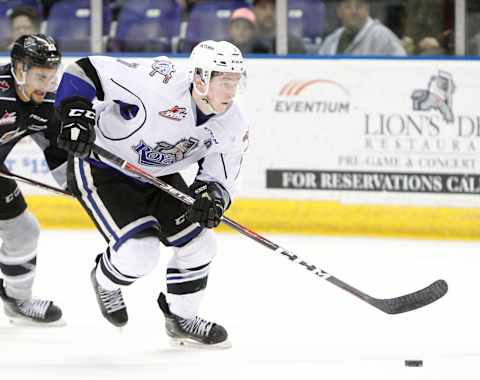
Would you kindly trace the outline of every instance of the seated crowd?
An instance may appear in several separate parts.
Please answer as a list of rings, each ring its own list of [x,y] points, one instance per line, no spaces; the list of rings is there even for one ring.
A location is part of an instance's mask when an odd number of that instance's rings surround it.
[[[350,55],[435,55],[454,54],[453,39],[453,16],[454,0],[288,0],[287,20],[288,24],[287,46],[289,54]],[[104,0],[102,17],[103,31],[102,45],[105,51],[116,52],[143,52],[188,53],[199,41],[208,39],[229,40],[238,46],[246,54],[276,54],[276,0]],[[0,43],[4,52],[19,35],[40,31],[53,36],[64,51],[89,51],[91,42],[90,33],[90,0],[0,0],[0,19],[5,18],[11,27],[0,32]],[[478,47],[480,31],[472,40],[472,46]]]

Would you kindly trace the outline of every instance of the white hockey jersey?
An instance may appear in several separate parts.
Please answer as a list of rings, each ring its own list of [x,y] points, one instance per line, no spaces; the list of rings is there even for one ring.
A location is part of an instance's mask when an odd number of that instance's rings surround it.
[[[215,115],[201,125],[196,125],[196,107],[190,92],[190,84],[186,72],[179,71],[167,57],[160,57],[146,61],[128,61],[118,58],[98,56],[88,57],[98,74],[104,94],[103,101],[94,100],[94,107],[97,113],[96,144],[130,162],[135,163],[144,170],[157,177],[178,172],[196,163],[200,164],[196,179],[206,181],[217,181],[232,195],[242,162],[242,156],[248,146],[248,126],[239,108],[233,103],[224,113]]]

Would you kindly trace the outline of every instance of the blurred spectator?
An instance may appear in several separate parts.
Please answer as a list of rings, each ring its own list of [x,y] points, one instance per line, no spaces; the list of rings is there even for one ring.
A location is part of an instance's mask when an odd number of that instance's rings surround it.
[[[467,4],[467,55],[480,55],[480,3],[478,0],[477,2],[469,1]]]
[[[416,52],[416,47],[414,42],[412,38],[407,36],[406,36],[402,38],[401,43],[407,55],[414,55]]]
[[[417,47],[417,52],[421,53],[420,43],[423,39],[432,37],[438,41],[440,49],[443,50],[443,54],[454,54],[453,32],[452,34],[454,19],[454,5],[453,0],[407,0],[406,8],[407,12],[405,32],[405,36],[412,38]],[[432,40],[427,40],[427,46],[433,42]]]
[[[454,34],[453,29],[448,29],[444,31],[437,38],[438,42],[439,41],[440,45],[444,50],[444,54],[450,55],[454,55],[455,53],[455,47]]]
[[[405,31],[404,35],[411,37],[417,46],[424,37],[435,36],[439,36],[446,28],[444,24],[445,17],[444,0],[407,0],[406,8],[407,12]]]
[[[439,42],[436,38],[432,37],[425,37],[419,42],[418,47],[418,52],[417,50],[418,55],[441,55],[445,54],[445,49],[442,48]]]
[[[211,2],[214,1],[221,2],[224,0],[176,0],[177,4],[178,2],[182,8],[183,11],[187,14],[190,12],[194,5],[203,1],[207,1]]]
[[[230,41],[234,44],[241,50],[243,54],[254,53],[268,53],[268,48],[258,41],[256,37],[256,17],[252,10],[248,8],[238,8],[231,14],[229,30],[230,36]]]
[[[53,4],[62,0],[41,0],[42,5],[43,9],[43,17],[44,19],[48,19],[49,11]]]
[[[187,13],[190,12],[191,9],[195,2],[195,0],[176,0],[180,5],[181,6],[183,11]]]
[[[119,15],[122,9],[127,0],[110,0],[109,2],[109,6],[111,10],[112,14],[112,20],[118,20]]]
[[[393,32],[377,20],[373,20],[370,16],[368,2],[365,0],[341,0],[337,7],[337,15],[343,25],[327,37],[320,47],[319,54],[328,55],[342,54],[361,55],[387,55],[400,56],[407,55],[400,41]]]
[[[13,44],[13,42],[23,35],[30,34],[38,34],[40,31],[41,19],[35,9],[29,6],[22,5],[13,9],[9,16],[10,24],[10,38],[5,49],[10,50]]]
[[[480,55],[480,33],[476,33],[473,37],[472,36],[468,42],[468,54],[471,55]]]
[[[267,47],[269,53],[276,53],[276,28],[275,5],[275,0],[253,0],[253,9],[257,22],[257,40],[265,46]],[[288,34],[288,54],[305,54],[306,50],[303,41],[299,38],[289,33]]]

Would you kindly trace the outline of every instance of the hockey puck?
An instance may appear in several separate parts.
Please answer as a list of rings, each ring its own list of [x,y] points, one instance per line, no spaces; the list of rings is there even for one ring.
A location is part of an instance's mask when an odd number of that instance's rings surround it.
[[[423,360],[405,360],[405,366],[410,367],[422,367],[423,365]]]

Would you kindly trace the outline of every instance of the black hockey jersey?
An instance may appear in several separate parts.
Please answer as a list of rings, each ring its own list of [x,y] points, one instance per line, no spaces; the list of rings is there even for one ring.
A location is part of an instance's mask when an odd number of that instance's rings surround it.
[[[54,107],[55,93],[47,93],[43,103],[39,105],[29,102],[22,101],[18,96],[15,89],[15,84],[13,76],[11,72],[11,64],[0,66],[0,163],[4,162],[6,158],[17,142],[26,136],[30,136],[44,152],[45,157],[50,170],[57,168],[67,160],[67,152],[56,147],[56,141],[60,128],[60,119]]]

